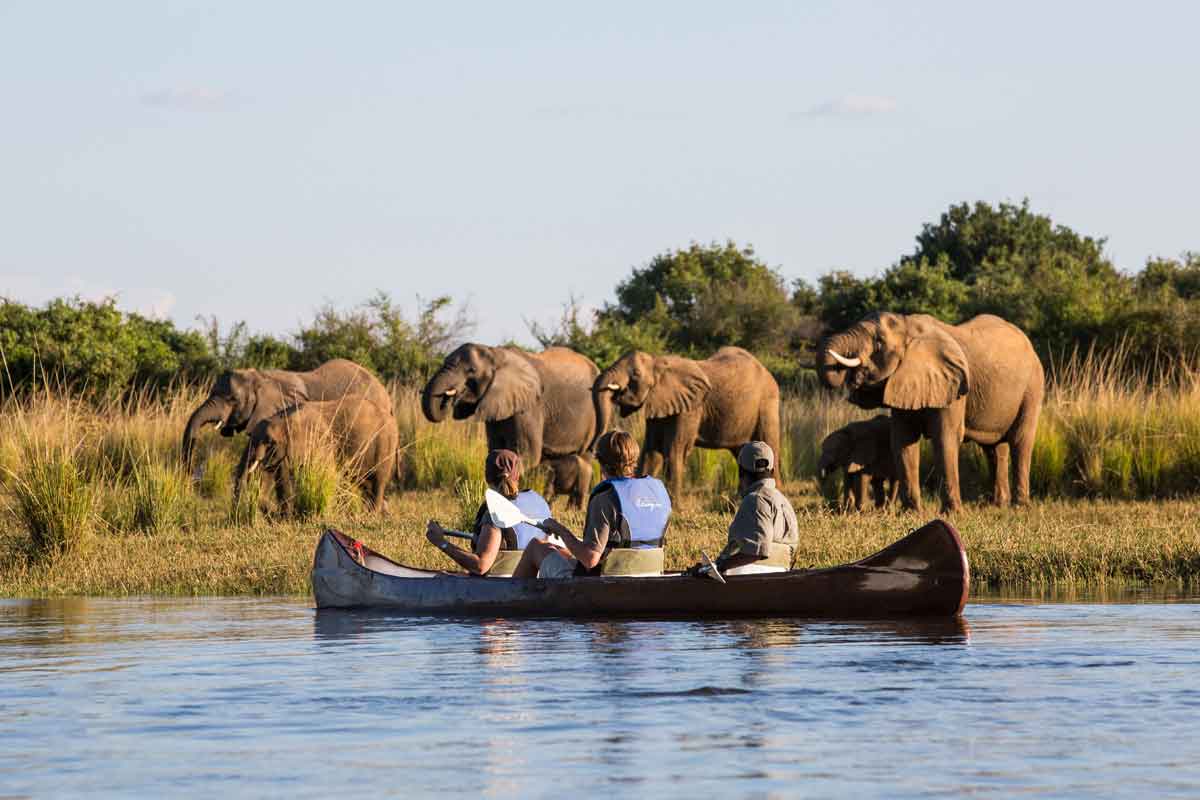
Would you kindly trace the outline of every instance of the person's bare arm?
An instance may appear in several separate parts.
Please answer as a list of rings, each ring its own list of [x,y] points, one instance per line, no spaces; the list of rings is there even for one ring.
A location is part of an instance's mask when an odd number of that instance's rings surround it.
[[[599,562],[603,555],[603,549],[597,549],[583,542],[568,529],[556,520],[551,517],[542,522],[542,528],[548,533],[560,537],[567,549],[579,562],[586,569],[593,569]]]
[[[499,552],[502,538],[500,530],[491,524],[485,524],[481,529],[478,541],[479,553],[470,552],[455,545],[445,538],[444,529],[436,522],[431,520],[428,524],[426,536],[429,541],[444,551],[452,560],[472,574],[481,575],[486,574],[493,565]]]

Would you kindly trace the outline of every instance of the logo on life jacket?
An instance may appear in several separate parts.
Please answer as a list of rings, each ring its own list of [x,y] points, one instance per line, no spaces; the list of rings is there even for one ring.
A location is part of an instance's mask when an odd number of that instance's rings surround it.
[[[637,497],[634,504],[638,509],[649,509],[651,510],[665,507],[663,503],[657,502],[651,499],[643,497]]]

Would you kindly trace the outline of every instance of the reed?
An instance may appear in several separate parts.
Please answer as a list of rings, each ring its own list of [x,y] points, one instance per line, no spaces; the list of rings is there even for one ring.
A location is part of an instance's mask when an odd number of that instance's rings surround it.
[[[132,504],[131,522],[134,528],[146,532],[159,533],[182,526],[192,497],[188,478],[179,464],[165,465],[147,458],[136,463],[131,480],[131,492],[128,496],[128,502]]]

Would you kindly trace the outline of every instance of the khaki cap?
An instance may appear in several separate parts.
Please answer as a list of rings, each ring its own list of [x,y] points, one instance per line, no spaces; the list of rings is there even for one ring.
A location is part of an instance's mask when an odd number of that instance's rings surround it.
[[[770,446],[764,442],[758,441],[751,441],[741,447],[737,460],[738,466],[748,472],[762,472],[774,470],[775,460],[773,452]]]

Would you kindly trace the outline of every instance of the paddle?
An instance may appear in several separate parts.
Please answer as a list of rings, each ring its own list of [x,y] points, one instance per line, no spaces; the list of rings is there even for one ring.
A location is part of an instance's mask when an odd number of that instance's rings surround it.
[[[498,492],[488,488],[485,492],[485,500],[492,523],[497,527],[502,529],[514,527],[519,524],[525,523],[541,529],[544,519],[535,519],[528,517],[514,504]]]
[[[528,524],[545,531],[543,524],[545,519],[536,519],[528,517],[513,503],[499,493],[489,488],[485,492],[485,501],[492,524],[501,529],[512,528],[519,524]],[[560,547],[565,547],[565,543],[557,536],[552,534],[547,536],[547,541]]]
[[[728,583],[706,552],[701,551],[702,561],[704,565],[703,573],[723,584]]]

